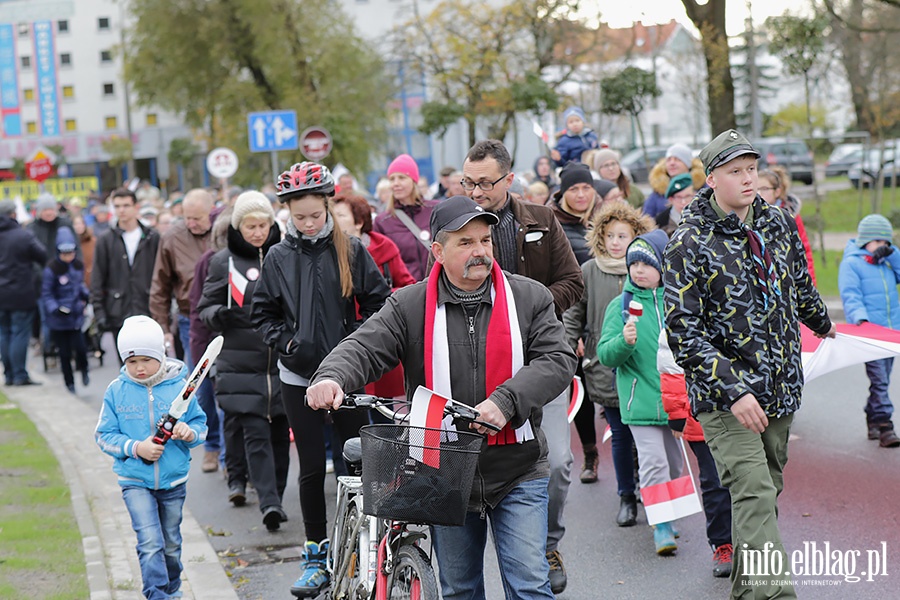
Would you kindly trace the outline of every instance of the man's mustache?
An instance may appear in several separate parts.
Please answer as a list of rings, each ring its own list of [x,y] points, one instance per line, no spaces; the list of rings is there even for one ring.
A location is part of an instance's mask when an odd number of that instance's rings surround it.
[[[470,268],[477,266],[486,266],[490,270],[493,264],[493,260],[491,258],[484,256],[486,257],[474,257],[467,260],[464,266],[464,277],[468,277],[469,272]]]

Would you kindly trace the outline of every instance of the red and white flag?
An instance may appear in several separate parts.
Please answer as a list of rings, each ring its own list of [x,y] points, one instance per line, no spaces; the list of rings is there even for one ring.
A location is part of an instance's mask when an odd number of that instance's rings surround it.
[[[237,269],[234,264],[233,258],[229,256],[229,269],[228,273],[229,291],[228,305],[230,309],[232,298],[238,306],[242,307],[244,302],[245,292],[248,284],[248,280]]]
[[[611,439],[613,434],[610,425],[607,425],[604,431],[602,438],[601,443],[604,443]]]
[[[413,396],[409,414],[409,424],[416,429],[411,430],[409,450],[410,457],[434,468],[440,468],[440,445],[444,429],[450,428],[451,422],[445,422],[444,409],[450,399],[420,385],[416,390]]]
[[[649,525],[653,525],[672,521],[701,511],[702,507],[693,478],[692,471],[686,453],[683,440],[681,440],[682,451],[688,471],[687,475],[663,483],[642,487],[640,491],[642,501]]]
[[[533,121],[533,130],[534,134],[538,136],[548,148],[553,148],[556,144],[551,144],[551,140],[549,134],[536,122],[538,121]]]
[[[821,339],[817,337],[806,327],[801,324],[803,370],[805,383],[829,372],[853,365],[894,356],[900,356],[900,331],[891,329],[870,323],[864,323],[859,325],[847,324],[836,324],[837,334],[834,339],[829,338]]]
[[[583,384],[580,378],[576,375],[572,381],[570,399],[567,411],[568,422],[572,423],[583,402],[584,394]]]

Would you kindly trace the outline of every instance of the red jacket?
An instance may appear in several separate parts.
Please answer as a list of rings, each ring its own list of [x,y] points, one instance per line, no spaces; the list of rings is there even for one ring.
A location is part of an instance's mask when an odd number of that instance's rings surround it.
[[[685,441],[705,441],[701,425],[691,414],[690,403],[687,393],[683,369],[676,364],[667,342],[666,332],[664,329],[660,334],[657,364],[660,375],[661,390],[663,407],[668,416],[670,424],[674,421],[684,420],[683,436]]]
[[[416,282],[401,258],[399,249],[395,243],[385,235],[372,231],[369,232],[370,242],[367,249],[376,264],[387,279],[389,273],[390,279],[389,283],[393,290],[410,285]]]

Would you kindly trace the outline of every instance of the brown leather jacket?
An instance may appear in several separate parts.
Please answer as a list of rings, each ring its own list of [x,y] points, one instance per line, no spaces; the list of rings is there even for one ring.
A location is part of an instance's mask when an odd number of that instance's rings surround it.
[[[172,227],[160,240],[153,271],[153,275],[150,293],[150,310],[152,318],[162,324],[169,324],[170,316],[171,299],[174,293],[180,314],[188,317],[190,313],[190,302],[189,295],[196,265],[208,247],[211,230],[199,237],[191,233],[183,221]]]
[[[549,207],[516,200],[510,196],[509,200],[512,212],[519,227],[516,238],[517,253],[519,258],[516,268],[517,273],[543,283],[553,295],[557,317],[581,299],[584,289],[584,284],[581,269],[564,231]]]

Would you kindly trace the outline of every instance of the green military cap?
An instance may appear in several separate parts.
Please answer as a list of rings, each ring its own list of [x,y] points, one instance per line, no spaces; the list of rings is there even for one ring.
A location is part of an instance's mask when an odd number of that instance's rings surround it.
[[[699,157],[703,164],[706,175],[714,169],[740,156],[747,155],[752,155],[756,158],[760,157],[759,153],[750,143],[745,136],[732,128],[721,133],[700,152]]]

